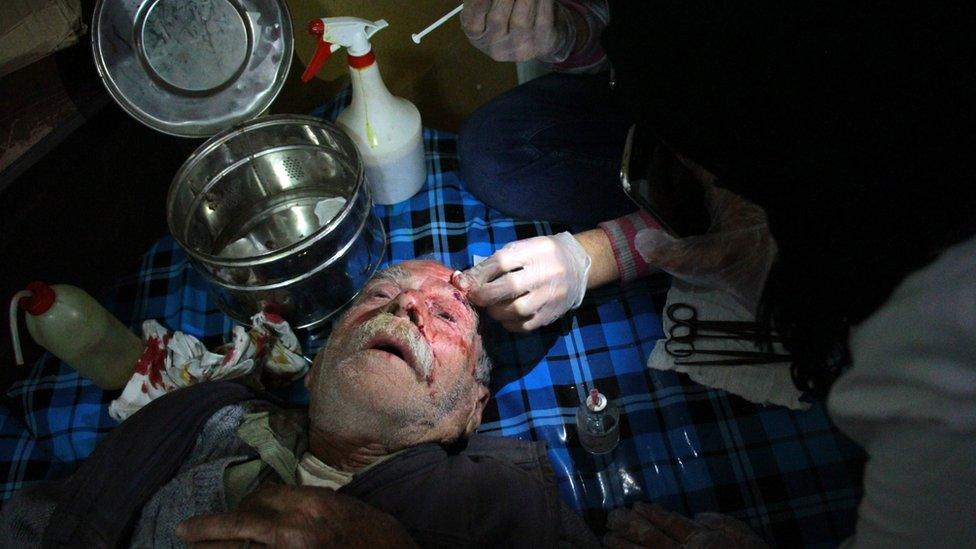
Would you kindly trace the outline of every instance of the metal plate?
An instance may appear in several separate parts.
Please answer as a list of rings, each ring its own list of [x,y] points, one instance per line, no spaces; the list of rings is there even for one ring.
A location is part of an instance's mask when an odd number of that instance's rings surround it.
[[[186,137],[209,137],[225,129],[260,115],[272,102],[282,88],[292,60],[293,36],[290,16],[283,0],[99,0],[93,20],[93,49],[95,62],[104,83],[115,100],[136,119],[161,132]]]

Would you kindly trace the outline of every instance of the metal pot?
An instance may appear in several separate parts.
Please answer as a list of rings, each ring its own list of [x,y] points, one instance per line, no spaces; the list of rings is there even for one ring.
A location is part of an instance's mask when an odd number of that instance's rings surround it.
[[[196,269],[208,279],[219,308],[238,322],[247,323],[259,310],[279,314],[297,328],[318,327],[351,300],[377,268],[386,247],[386,234],[373,211],[360,156],[353,143],[337,126],[316,118],[292,115],[266,116],[220,133],[199,147],[180,169],[169,190],[167,209],[168,226]]]

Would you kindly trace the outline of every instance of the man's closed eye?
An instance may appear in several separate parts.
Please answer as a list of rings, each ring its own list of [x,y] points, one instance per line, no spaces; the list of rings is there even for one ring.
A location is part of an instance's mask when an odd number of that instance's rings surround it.
[[[436,316],[446,321],[451,323],[455,323],[456,321],[455,317],[450,313],[446,311],[439,311]]]

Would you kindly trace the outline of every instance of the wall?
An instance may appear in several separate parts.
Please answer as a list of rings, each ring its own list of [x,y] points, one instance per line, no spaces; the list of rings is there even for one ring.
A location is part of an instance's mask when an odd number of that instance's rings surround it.
[[[494,62],[469,45],[460,28],[459,18],[455,17],[423,39],[420,45],[414,45],[410,35],[421,30],[457,5],[460,0],[399,1],[391,0],[289,0],[295,32],[296,57],[286,86],[272,110],[276,112],[305,112],[328,99],[349,82],[345,55],[342,51],[331,58],[316,80],[304,85],[299,79],[315,49],[315,41],[306,31],[308,20],[319,17],[356,16],[372,20],[384,18],[391,25],[377,34],[372,41],[384,79],[392,92],[415,103],[423,116],[425,126],[451,131],[456,131],[471,112],[481,104],[516,84],[515,64]]]

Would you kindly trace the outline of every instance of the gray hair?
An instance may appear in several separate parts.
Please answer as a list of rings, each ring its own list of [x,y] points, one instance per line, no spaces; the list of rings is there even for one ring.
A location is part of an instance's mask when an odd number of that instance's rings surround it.
[[[480,347],[478,357],[476,358],[475,375],[475,380],[486,387],[489,386],[493,364],[487,349],[489,336],[487,329],[487,324],[481,322],[480,314],[478,316],[476,329],[479,335],[480,341]]]

